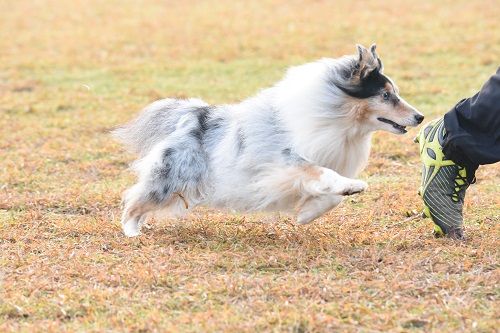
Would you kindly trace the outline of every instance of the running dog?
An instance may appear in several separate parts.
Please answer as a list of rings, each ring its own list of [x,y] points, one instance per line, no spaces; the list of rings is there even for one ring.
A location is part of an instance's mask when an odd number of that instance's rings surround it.
[[[174,217],[180,217],[196,206],[203,205],[240,211],[277,211],[295,213],[299,224],[309,223],[339,204],[345,196],[365,191],[367,184],[363,181],[354,179],[367,164],[372,133],[378,129],[398,134],[406,134],[406,126],[416,126],[424,120],[423,115],[401,98],[397,86],[384,72],[375,44],[368,49],[358,44],[357,54],[336,59],[327,58],[289,69],[284,78],[273,86],[238,104],[224,105],[210,105],[199,99],[163,99],[150,104],[134,121],[114,131],[114,135],[140,157],[132,166],[138,174],[138,182],[124,193],[122,225],[126,236],[140,235],[140,227],[149,216],[162,212]]]

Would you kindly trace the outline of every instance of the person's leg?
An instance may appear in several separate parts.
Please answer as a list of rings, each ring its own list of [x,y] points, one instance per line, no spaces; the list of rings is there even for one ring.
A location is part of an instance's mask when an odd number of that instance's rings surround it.
[[[460,102],[442,118],[438,119],[423,127],[416,140],[420,143],[420,153],[423,164],[422,185],[420,190],[424,203],[424,213],[434,221],[436,235],[446,235],[455,238],[463,238],[463,220],[462,213],[465,191],[474,178],[474,174],[479,165],[493,163],[500,161],[500,67],[496,74],[492,76],[475,96],[465,99]]]
[[[444,126],[446,130],[446,134],[443,145],[443,151],[447,158],[451,159],[458,164],[466,167],[471,170],[475,170],[480,165],[494,163],[500,161],[500,67],[497,72],[489,79],[477,94],[470,98],[465,99],[460,102],[450,111],[444,115]]]

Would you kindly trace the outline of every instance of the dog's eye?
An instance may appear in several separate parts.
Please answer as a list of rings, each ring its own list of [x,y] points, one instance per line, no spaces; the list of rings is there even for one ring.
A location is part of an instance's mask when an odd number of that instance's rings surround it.
[[[389,100],[390,94],[390,93],[386,91],[386,92],[383,93],[383,99],[385,100]]]

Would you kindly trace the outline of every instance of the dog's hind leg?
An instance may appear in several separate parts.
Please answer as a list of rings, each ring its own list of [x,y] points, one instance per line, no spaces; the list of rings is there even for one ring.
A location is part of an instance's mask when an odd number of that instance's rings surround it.
[[[144,186],[142,184],[138,183],[128,190],[125,195],[123,201],[123,205],[124,207],[121,222],[123,231],[126,236],[131,237],[139,235],[141,226],[147,218],[149,212],[154,211],[156,206],[150,199],[144,190]]]
[[[186,214],[193,205],[189,202],[189,198],[184,197],[181,193],[173,193],[169,194],[159,192],[155,189],[144,185],[145,184],[138,183],[128,190],[124,198],[124,208],[121,223],[124,234],[129,237],[139,236],[141,227],[149,216],[159,214],[163,216],[176,217],[180,217]]]
[[[129,237],[134,237],[139,235],[141,227],[147,217],[147,210],[141,210],[145,207],[135,206],[131,206],[131,208],[124,210],[122,217],[122,229],[125,235]]]
[[[199,135],[194,124],[187,124],[162,142],[158,143],[149,153],[134,165],[139,174],[139,182],[127,191],[124,200],[125,205],[122,223],[124,233],[128,236],[137,236],[140,232],[140,225],[150,213],[162,212],[175,217],[185,214],[188,210],[199,203],[204,193],[204,186],[208,171],[205,154],[201,146]]]

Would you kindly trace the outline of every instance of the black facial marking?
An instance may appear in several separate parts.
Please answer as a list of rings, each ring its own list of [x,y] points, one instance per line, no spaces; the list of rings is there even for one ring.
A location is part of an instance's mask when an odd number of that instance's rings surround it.
[[[391,94],[390,101],[392,102],[393,106],[397,106],[398,105],[400,101],[399,97],[395,94]]]
[[[382,93],[382,97],[384,101],[385,102],[390,103],[395,107],[399,104],[400,100],[400,99],[397,94],[391,91],[384,90]],[[391,86],[392,88],[392,85]],[[394,89],[393,90],[394,92]]]
[[[386,76],[379,72],[379,70],[375,69],[362,79],[360,83],[355,85],[348,83],[344,85],[341,83],[334,83],[338,88],[348,95],[352,97],[359,98],[367,98],[375,96],[381,93],[385,87],[389,80]],[[344,73],[341,74],[344,75]]]
[[[291,148],[287,148],[282,150],[282,154],[286,157],[289,157],[291,153]]]

